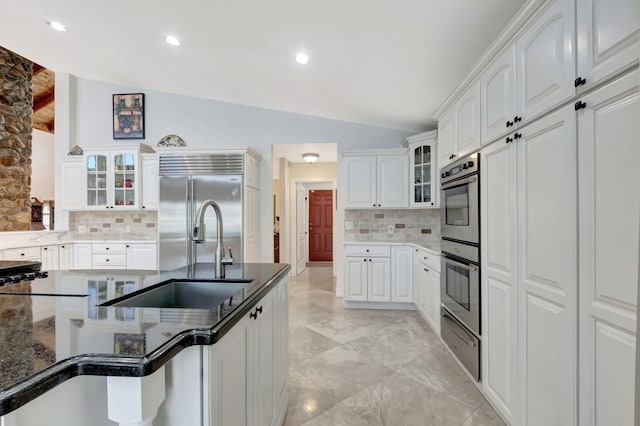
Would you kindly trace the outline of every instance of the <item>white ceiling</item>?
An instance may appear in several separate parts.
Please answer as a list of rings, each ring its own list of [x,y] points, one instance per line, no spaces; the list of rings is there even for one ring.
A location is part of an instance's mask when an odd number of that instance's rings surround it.
[[[80,77],[260,107],[417,132],[435,127],[433,114],[499,32],[526,0],[271,0],[188,0],[183,2],[164,0],[121,0],[99,1],[60,0],[0,0],[0,45],[57,72],[70,73]],[[45,20],[58,20],[67,26],[68,32],[58,34],[45,24]],[[297,65],[292,59],[297,51],[305,51],[310,57],[308,66]],[[184,42],[181,48],[170,47],[162,39],[167,34],[175,35]]]

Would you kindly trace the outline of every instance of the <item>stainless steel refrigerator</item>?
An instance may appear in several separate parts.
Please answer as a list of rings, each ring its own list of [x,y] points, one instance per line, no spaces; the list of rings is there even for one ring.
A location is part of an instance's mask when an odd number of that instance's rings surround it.
[[[196,210],[206,199],[214,199],[219,205],[222,212],[225,253],[230,246],[235,263],[241,263],[243,242],[242,229],[244,196],[243,191],[243,169],[244,159],[242,154],[160,154],[160,201],[158,215],[159,237],[159,269],[165,271],[200,262],[213,262],[216,245],[216,219],[213,209],[208,209],[205,214],[206,242],[194,243],[193,232]]]

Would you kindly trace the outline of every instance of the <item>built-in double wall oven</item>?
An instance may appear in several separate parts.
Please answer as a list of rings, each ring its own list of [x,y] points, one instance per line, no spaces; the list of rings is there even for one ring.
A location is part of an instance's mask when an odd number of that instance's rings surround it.
[[[442,236],[441,247],[442,251],[441,282],[441,336],[450,349],[476,380],[480,380],[480,345],[481,341],[480,314],[480,270],[479,173],[479,153],[461,159],[441,170],[441,218]]]

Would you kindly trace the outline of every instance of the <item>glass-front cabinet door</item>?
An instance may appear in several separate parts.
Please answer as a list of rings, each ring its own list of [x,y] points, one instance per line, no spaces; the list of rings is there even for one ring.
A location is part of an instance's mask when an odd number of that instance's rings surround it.
[[[137,205],[136,188],[137,188],[136,177],[136,171],[137,165],[135,153],[118,153],[113,155],[113,175],[114,195],[113,202],[114,206],[126,206],[131,207]]]
[[[410,168],[411,180],[410,186],[411,208],[434,208],[438,207],[437,199],[436,174],[437,171],[435,149],[436,135],[436,131],[432,131],[408,138],[410,150]]]
[[[138,179],[140,175],[138,168],[139,163],[137,150],[130,151],[90,151],[86,153],[86,208],[107,209],[138,209],[140,196]]]
[[[108,188],[107,184],[109,179],[107,162],[109,157],[105,154],[90,154],[86,156],[87,180],[87,197],[86,206],[108,206]]]

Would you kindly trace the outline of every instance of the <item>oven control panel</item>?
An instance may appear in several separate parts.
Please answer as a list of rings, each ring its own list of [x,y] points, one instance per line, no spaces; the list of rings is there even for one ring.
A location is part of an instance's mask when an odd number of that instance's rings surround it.
[[[443,183],[448,181],[462,177],[467,175],[474,174],[478,173],[479,165],[479,153],[476,153],[461,159],[454,163],[441,170],[441,179]]]

